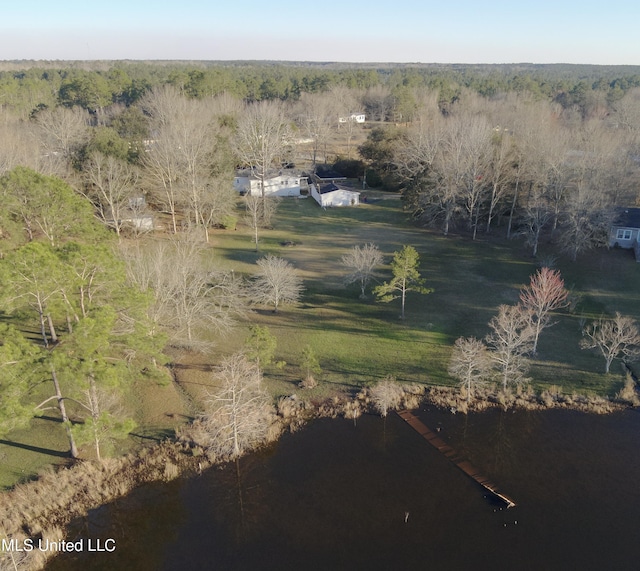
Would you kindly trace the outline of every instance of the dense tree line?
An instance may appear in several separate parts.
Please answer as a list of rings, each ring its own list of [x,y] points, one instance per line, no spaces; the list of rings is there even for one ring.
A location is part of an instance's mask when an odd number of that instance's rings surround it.
[[[124,400],[135,378],[161,379],[163,335],[154,334],[146,317],[148,298],[138,293],[127,283],[124,265],[115,252],[107,231],[93,216],[90,204],[59,179],[42,175],[24,167],[17,167],[0,178],[0,193],[7,208],[0,215],[3,255],[0,261],[1,307],[5,320],[0,341],[2,356],[0,364],[0,433],[27,425],[30,419],[50,409],[56,409],[68,437],[71,457],[78,457],[78,444],[90,442],[99,458],[110,440],[128,434],[134,427],[131,411],[125,412]]]
[[[336,86],[361,90],[371,90],[374,95],[366,110],[372,115],[380,115],[380,101],[375,96],[376,89],[388,90],[397,108],[407,107],[406,94],[415,87],[439,92],[442,105],[452,104],[465,88],[488,98],[510,91],[531,93],[537,97],[558,102],[566,108],[577,106],[586,114],[603,100],[611,103],[621,98],[628,89],[640,86],[640,70],[635,66],[536,65],[532,64],[506,65],[295,64],[242,62],[147,63],[141,62],[71,62],[66,64],[39,62],[9,63],[5,61],[0,72],[0,97],[3,105],[24,115],[43,107],[76,106],[95,112],[113,104],[133,105],[155,86],[171,85],[190,97],[199,99],[226,93],[248,101],[269,99],[296,100],[306,93],[322,93]]]
[[[593,246],[606,244],[611,223],[616,207],[634,205],[637,199],[638,161],[640,146],[640,89],[631,91],[612,108],[597,117],[585,118],[575,109],[567,110],[548,102],[536,100],[529,95],[509,94],[499,98],[487,99],[469,93],[445,114],[440,111],[435,100],[425,100],[416,119],[406,128],[379,128],[371,131],[367,142],[360,147],[360,153],[381,176],[382,183],[402,191],[406,206],[420,222],[440,228],[445,235],[453,228],[470,231],[474,239],[479,232],[490,232],[500,221],[508,238],[517,233],[525,237],[533,255],[537,254],[542,237],[549,234],[559,238],[563,249],[574,261],[580,252]]]
[[[299,299],[304,286],[287,260],[268,255],[258,261],[252,282],[218,268],[205,253],[211,227],[224,225],[237,213],[232,178],[237,167],[251,168],[261,182],[295,158],[296,139],[311,141],[313,164],[328,159],[327,148],[339,129],[351,155],[355,122],[338,123],[337,118],[362,109],[378,123],[359,150],[362,161],[344,160],[372,185],[376,175],[380,183],[401,191],[406,205],[420,223],[435,225],[445,234],[460,228],[473,236],[493,232],[524,235],[534,257],[544,236],[556,237],[570,258],[606,239],[614,207],[636,202],[640,143],[640,88],[632,70],[586,70],[564,77],[554,68],[447,67],[443,68],[252,65],[119,65],[92,69],[73,67],[0,72],[3,115],[0,119],[0,273],[2,310],[7,317],[0,346],[0,389],[5,397],[0,408],[0,432],[22,426],[48,406],[55,406],[67,432],[71,454],[77,456],[77,442],[92,442],[99,457],[106,442],[132,430],[131,415],[121,410],[131,379],[160,377],[164,342],[187,349],[202,349],[246,312],[250,299],[276,310]],[[482,347],[470,339],[457,343],[462,362],[452,373],[468,385],[484,375],[487,355],[500,365],[504,385],[525,377],[526,355],[534,353],[547,314],[503,307],[490,325],[492,332]],[[393,279],[374,290],[383,301],[402,297],[411,290],[427,293],[419,274],[417,251],[406,246],[392,262]],[[372,246],[354,250],[343,262],[363,295],[381,255]],[[245,203],[257,251],[260,228],[269,224],[270,211],[263,196]],[[143,236],[150,212],[163,219],[165,241],[125,240]],[[601,324],[585,333],[597,348]]]

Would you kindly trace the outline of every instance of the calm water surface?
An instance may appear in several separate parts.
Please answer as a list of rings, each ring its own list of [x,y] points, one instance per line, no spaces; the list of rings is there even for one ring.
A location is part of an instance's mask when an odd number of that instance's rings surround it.
[[[640,414],[632,411],[606,416],[557,411],[537,412],[489,412],[466,417],[423,408],[419,417],[495,482],[519,506],[509,511],[485,496],[485,492],[394,414],[385,421],[372,415],[359,419],[356,426],[346,420],[321,420],[234,465],[212,469],[195,478],[147,486],[75,523],[70,539],[116,539],[115,553],[65,554],[50,563],[48,570],[282,570],[389,569],[469,570],[640,569]]]

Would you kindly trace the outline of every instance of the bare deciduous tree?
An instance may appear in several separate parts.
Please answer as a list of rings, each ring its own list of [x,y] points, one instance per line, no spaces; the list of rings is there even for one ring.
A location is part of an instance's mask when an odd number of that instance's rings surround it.
[[[259,249],[259,232],[260,228],[270,227],[271,220],[276,211],[281,199],[277,197],[271,197],[267,200],[263,200],[261,197],[252,195],[248,193],[244,196],[244,200],[246,213],[245,220],[253,232],[253,239],[256,253]]]
[[[614,104],[615,113],[614,118],[618,123],[618,125],[628,131],[635,133],[640,134],[640,88],[636,87],[627,91],[624,97]]]
[[[42,161],[37,139],[32,136],[31,130],[25,130],[23,123],[16,117],[12,117],[8,112],[4,112],[0,118],[0,176],[6,172],[19,165],[28,166],[38,170],[38,166]]]
[[[296,113],[296,121],[308,138],[312,139],[313,143],[312,164],[315,167],[320,148],[324,148],[324,161],[326,164],[326,146],[332,132],[335,127],[335,112],[330,99],[327,94],[319,93],[303,93]]]
[[[345,283],[348,285],[355,282],[359,283],[361,291],[360,298],[366,298],[365,294],[366,288],[372,277],[374,269],[382,264],[384,259],[382,254],[375,244],[371,243],[361,246],[358,245],[351,248],[347,254],[343,255],[341,259],[342,263],[350,272],[345,278]]]
[[[215,152],[215,143],[221,133],[218,114],[226,112],[229,102],[214,100],[190,100],[169,86],[152,91],[142,105],[151,116],[154,138],[143,160],[145,165],[150,191],[157,193],[167,212],[171,215],[173,231],[177,232],[177,209],[182,206],[186,209],[187,220],[190,224],[203,228],[207,242],[209,237],[208,229],[211,224],[219,221],[220,217],[232,211],[234,195],[230,181],[219,175],[214,177],[220,159]]]
[[[237,192],[233,187],[230,181],[223,177],[216,177],[204,186],[202,192],[200,202],[200,218],[205,231],[205,239],[208,244],[210,238],[209,233],[209,228],[214,227],[221,224],[225,217],[233,212],[236,206]]]
[[[269,101],[262,101],[248,106],[240,116],[234,143],[236,152],[243,163],[252,169],[253,173],[259,181],[263,201],[265,197],[265,181],[274,167],[279,167],[284,160],[287,150],[290,145],[290,134],[289,123],[286,118],[283,107],[280,103]]]
[[[440,194],[440,186],[441,178],[434,169],[434,165],[442,144],[444,133],[440,120],[436,117],[430,122],[417,122],[410,127],[394,153],[394,161],[398,175],[403,181],[406,186],[403,197],[405,201],[414,211],[414,216],[418,217],[429,223],[433,223],[441,217],[445,217],[445,230],[448,231],[447,221],[453,215],[454,205],[449,208],[446,196]]]
[[[491,151],[490,164],[486,181],[491,189],[489,193],[486,231],[489,232],[498,205],[507,194],[510,185],[513,181],[514,175],[515,144],[512,135],[503,130],[500,132],[501,127],[496,127],[491,145]]]
[[[121,402],[121,395],[118,391],[96,386],[94,381],[82,392],[81,400],[76,401],[87,411],[88,416],[83,423],[73,426],[72,430],[76,438],[76,442],[80,445],[91,442],[94,447],[97,459],[102,461],[105,445],[114,440],[124,438],[135,428],[136,424],[132,419],[127,417]]]
[[[351,159],[351,143],[359,126],[355,121],[351,120],[351,114],[359,112],[359,94],[354,90],[344,86],[336,85],[332,87],[330,94],[336,114],[334,120],[340,130],[343,131],[347,139],[347,158]],[[346,119],[339,123],[340,118]]]
[[[492,361],[486,345],[480,340],[474,337],[462,338],[456,340],[450,361],[448,370],[449,374],[455,378],[460,382],[460,386],[465,389],[468,405],[475,390],[485,384],[491,375],[492,369]]]
[[[536,132],[537,137],[535,151],[537,159],[532,167],[536,170],[528,172],[535,182],[540,184],[550,204],[553,214],[552,230],[555,231],[559,222],[571,178],[571,174],[567,159],[571,150],[570,134],[564,129],[545,123],[543,128]]]
[[[536,354],[539,335],[543,328],[549,326],[549,315],[552,311],[568,306],[568,292],[564,286],[564,282],[558,270],[554,270],[547,267],[543,267],[531,276],[530,284],[520,291],[520,299],[523,307],[531,312],[534,331],[534,338],[532,350],[532,354]]]
[[[421,195],[421,206],[430,221],[434,221],[438,219],[442,220],[444,236],[448,235],[451,223],[456,212],[460,210],[460,203],[462,199],[462,185],[465,169],[461,138],[452,131],[449,123],[444,124],[448,127],[443,127],[442,140],[432,163],[433,177],[433,183]]]
[[[150,193],[157,197],[158,202],[171,217],[171,223],[173,234],[177,233],[177,213],[180,199],[179,192],[180,165],[174,149],[175,143],[171,131],[170,115],[161,105],[158,110],[151,107],[152,118],[156,121],[156,132],[147,152],[142,154],[142,161],[146,178],[146,184]],[[155,104],[154,99],[150,100]]]
[[[490,125],[484,117],[470,116],[472,117],[461,117],[459,123],[455,126],[454,135],[461,137],[461,145],[456,141],[453,145],[461,150],[460,161],[461,189],[465,207],[468,215],[469,226],[473,232],[473,239],[476,238],[481,208],[487,188],[485,177],[489,168],[491,153],[491,139],[492,131]]]
[[[441,134],[438,138],[422,136],[422,141],[426,142],[427,146],[422,145],[422,149],[431,152],[436,151],[431,162],[431,168],[435,176],[435,187],[423,196],[439,216],[444,218],[444,234],[448,233],[450,221],[455,212],[461,209],[466,210],[469,225],[475,238],[480,215],[480,209],[487,186],[485,178],[488,171],[491,154],[491,128],[485,117],[463,113],[450,118],[443,123]],[[426,159],[427,154],[422,153]]]
[[[377,84],[367,89],[363,99],[363,104],[366,111],[372,120],[382,122],[386,121],[390,113],[393,104],[391,90],[387,85]]]
[[[382,417],[386,417],[389,410],[395,410],[400,406],[404,393],[401,386],[397,383],[393,377],[388,377],[383,380],[375,384],[370,390],[370,395],[374,408],[379,412]]]
[[[580,186],[573,190],[564,202],[562,217],[562,236],[563,250],[575,261],[579,253],[594,247],[603,245],[608,242],[608,236],[614,216],[614,212],[604,201],[604,196],[597,187]]]
[[[583,331],[584,338],[581,342],[581,348],[586,349],[597,348],[605,358],[605,372],[609,373],[611,364],[615,358],[619,357],[623,359],[633,359],[640,355],[640,332],[634,320],[616,312],[615,317],[611,319],[602,318],[589,324]]]
[[[63,107],[58,107],[54,109],[47,109],[38,113],[36,117],[36,133],[41,144],[42,152],[47,159],[46,163],[41,165],[46,169],[45,173],[61,176],[67,175],[71,166],[71,162],[80,148],[89,139],[89,115],[87,111],[78,107],[69,108]]]
[[[510,383],[519,384],[526,382],[525,375],[528,369],[528,361],[524,356],[531,351],[535,331],[532,325],[530,312],[520,305],[511,306],[507,305],[500,305],[498,315],[492,318],[488,325],[492,330],[486,337],[487,344],[492,348],[491,357],[501,379],[502,386],[505,391]]]
[[[538,188],[533,188],[527,199],[521,214],[524,227],[522,231],[526,239],[526,244],[532,247],[532,257],[537,256],[542,231],[553,218],[553,212],[549,204],[548,199]]]
[[[420,122],[414,125],[408,130],[406,138],[402,140],[394,158],[400,176],[409,181],[418,180],[424,173],[432,168],[435,159],[442,143],[444,132],[440,121],[436,119],[428,123]]]
[[[270,396],[261,386],[262,375],[257,365],[249,361],[243,354],[237,353],[227,358],[217,367],[212,376],[214,381],[221,389],[217,392],[208,394],[204,412],[201,416],[195,439],[200,444],[205,446],[215,454],[227,459],[237,458],[244,452],[264,442],[273,419],[274,409]]]
[[[129,280],[143,291],[151,290],[156,301],[151,310],[150,321],[167,329],[174,344],[194,348],[205,348],[210,344],[208,332],[212,329],[217,332],[224,331],[234,323],[235,319],[244,314],[245,308],[244,286],[239,278],[232,272],[219,271],[204,260],[203,244],[193,234],[187,234],[185,238],[167,243],[159,243],[147,253],[134,248],[127,252]]]
[[[261,303],[273,306],[274,314],[281,305],[297,303],[303,291],[302,279],[297,276],[295,269],[290,263],[283,259],[270,254],[256,261],[259,269],[255,277],[251,290],[252,296],[256,303]]]
[[[112,156],[106,156],[98,153],[91,156],[84,169],[88,197],[96,207],[99,216],[106,225],[112,227],[119,238],[126,220],[130,216],[130,209],[138,177],[138,173],[128,164]]]

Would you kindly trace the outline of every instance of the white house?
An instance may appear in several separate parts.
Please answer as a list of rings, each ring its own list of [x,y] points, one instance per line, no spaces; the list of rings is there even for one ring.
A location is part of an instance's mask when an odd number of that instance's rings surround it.
[[[610,230],[609,243],[609,247],[618,247],[628,249],[633,249],[637,260],[640,261],[640,208],[625,208],[618,211]]]
[[[265,179],[265,196],[276,196],[285,197],[300,196],[301,192],[301,186],[306,187],[308,179],[297,174],[289,173],[284,174],[282,173]],[[253,175],[240,173],[234,178],[233,187],[241,194],[249,194],[253,196],[262,196],[261,181]]]
[[[355,122],[358,123],[365,123],[365,113],[351,113],[350,115],[346,116],[339,117],[338,121],[341,123]]]
[[[339,186],[334,183],[330,183],[322,186],[310,185],[311,194],[318,204],[324,208],[328,207],[351,206],[357,206],[360,202],[360,192],[355,191]]]
[[[100,215],[108,226],[114,228],[119,227],[121,230],[126,228],[135,230],[137,232],[154,230],[155,226],[154,218],[150,213],[147,207],[146,198],[142,195],[135,195],[128,198],[127,205],[119,204],[115,212],[109,207],[100,210]]]

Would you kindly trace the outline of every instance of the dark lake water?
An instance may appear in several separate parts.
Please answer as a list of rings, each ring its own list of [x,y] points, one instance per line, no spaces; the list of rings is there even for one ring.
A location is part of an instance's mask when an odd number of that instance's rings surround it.
[[[519,505],[508,511],[486,496],[486,492],[393,414],[385,421],[372,415],[358,419],[357,426],[346,420],[321,420],[263,450],[226,467],[210,469],[198,477],[144,487],[76,523],[69,539],[116,539],[114,553],[63,554],[50,563],[48,570],[300,570],[370,569],[489,570],[640,570],[640,413],[632,411],[605,416],[559,411],[533,412],[489,412],[466,416],[422,409],[419,418],[470,460]]]

